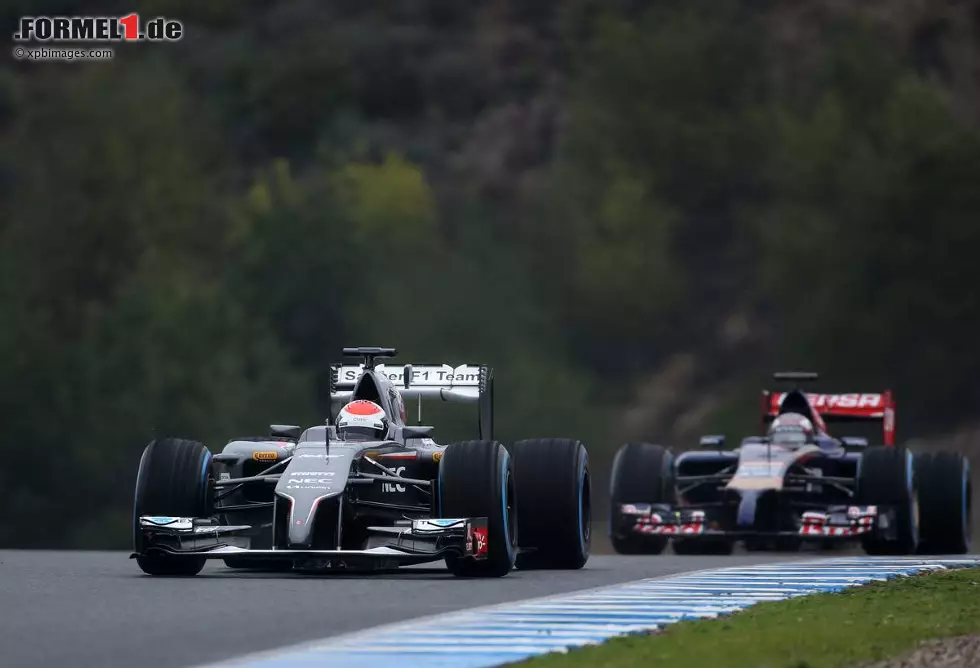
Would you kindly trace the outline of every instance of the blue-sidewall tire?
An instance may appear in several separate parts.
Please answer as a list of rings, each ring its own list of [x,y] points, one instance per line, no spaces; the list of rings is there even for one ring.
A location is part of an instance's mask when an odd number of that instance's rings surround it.
[[[146,447],[141,458],[135,488],[133,514],[133,543],[139,567],[147,574],[158,576],[189,576],[199,574],[206,562],[206,558],[193,556],[178,556],[155,553],[144,554],[145,546],[138,518],[142,516],[206,517],[212,513],[211,452],[200,442],[173,438],[161,438],[153,441]]]
[[[516,511],[517,500],[512,458],[504,446],[496,441],[468,441],[450,444],[440,459],[438,485],[439,516],[445,518],[488,518],[488,558],[480,560],[454,555],[446,558],[446,565],[454,575],[462,577],[500,577],[506,575],[514,568],[517,552],[518,519]]]

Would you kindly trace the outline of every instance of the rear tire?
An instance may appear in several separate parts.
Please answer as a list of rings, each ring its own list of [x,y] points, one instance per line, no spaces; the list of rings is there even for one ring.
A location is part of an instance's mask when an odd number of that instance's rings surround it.
[[[444,518],[470,518],[485,517],[488,521],[488,555],[484,560],[453,556],[446,558],[446,565],[454,575],[462,577],[502,577],[514,568],[517,552],[517,511],[513,463],[510,455],[503,445],[495,441],[468,441],[449,445],[441,458],[439,468],[439,515]]]
[[[676,492],[674,480],[674,458],[670,450],[660,445],[644,443],[631,443],[623,446],[618,450],[613,461],[610,486],[610,538],[614,549],[618,554],[635,555],[641,554],[654,555],[662,553],[669,541],[668,537],[661,535],[618,534],[620,520],[619,505],[628,503],[665,504],[675,505],[676,501]]]
[[[919,554],[964,554],[970,552],[972,527],[972,485],[968,460],[962,454],[950,452],[923,453],[916,457],[916,467],[921,524],[921,542],[919,548]]]
[[[587,450],[578,440],[555,439],[533,439],[518,441],[511,446],[517,493],[517,518],[521,530],[520,547],[533,550],[516,555],[516,567],[523,570],[542,569],[580,569],[589,559],[591,543],[591,482]]]
[[[146,574],[160,576],[190,576],[198,574],[207,562],[204,557],[161,554],[143,554],[145,543],[139,523],[139,516],[207,517],[211,515],[212,500],[210,490],[211,452],[200,442],[171,438],[153,440],[145,449],[140,462],[135,491],[133,527],[134,533],[134,551],[138,554],[137,563]]]
[[[913,455],[907,449],[890,446],[876,446],[867,448],[860,462],[857,486],[857,504],[862,505],[888,506],[895,509],[895,516],[897,537],[891,541],[873,534],[864,536],[861,541],[865,552],[870,555],[904,555],[915,554],[919,541],[918,499],[916,492],[916,477],[913,473]]]

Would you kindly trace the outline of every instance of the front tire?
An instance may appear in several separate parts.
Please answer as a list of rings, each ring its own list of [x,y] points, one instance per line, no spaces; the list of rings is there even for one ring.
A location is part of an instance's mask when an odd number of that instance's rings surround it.
[[[144,450],[140,463],[135,490],[133,527],[134,535],[134,551],[138,554],[137,563],[143,572],[157,576],[194,576],[202,570],[206,562],[205,557],[162,554],[144,554],[145,542],[139,523],[139,516],[206,517],[211,514],[210,474],[211,466],[211,454],[203,444],[195,441],[171,438],[153,440]]]
[[[916,458],[916,466],[921,522],[921,542],[919,548],[919,554],[964,554],[970,552],[972,527],[972,485],[968,460],[962,454],[950,452],[923,453]]]
[[[517,552],[517,526],[518,522],[513,464],[510,453],[497,441],[468,441],[449,445],[440,461],[439,470],[439,498],[440,516],[444,518],[470,518],[485,517],[488,521],[488,553],[486,559],[478,560],[454,555],[446,558],[446,565],[454,575],[462,577],[502,577],[514,568]]]
[[[891,446],[875,446],[867,449],[860,462],[857,486],[857,504],[863,505],[887,506],[895,509],[895,538],[887,539],[874,534],[864,536],[861,541],[865,552],[870,555],[906,555],[915,554],[919,541],[919,515],[912,453],[906,449],[901,449]]]
[[[628,503],[663,504],[675,505],[676,501],[676,490],[674,480],[674,458],[670,450],[660,445],[644,443],[631,443],[623,446],[618,450],[613,461],[610,485],[610,538],[616,553],[630,555],[644,554],[651,555],[661,554],[670,540],[662,535],[619,534],[618,529],[620,522],[619,505]]]
[[[591,545],[591,482],[587,449],[577,440],[552,438],[523,440],[515,443],[509,448],[513,458],[517,495],[517,516],[521,531],[520,547],[532,550],[517,554],[516,565],[521,570],[542,569],[580,569],[588,561]]]

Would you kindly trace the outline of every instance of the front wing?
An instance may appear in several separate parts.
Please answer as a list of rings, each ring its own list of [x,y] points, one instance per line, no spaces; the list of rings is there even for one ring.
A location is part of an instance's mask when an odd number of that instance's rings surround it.
[[[875,532],[888,532],[894,525],[894,511],[880,506],[828,506],[827,510],[802,512],[797,530],[769,531],[725,527],[711,517],[710,509],[688,508],[657,504],[620,504],[616,529],[619,535],[637,535],[692,538],[705,537],[724,537],[733,538],[795,536],[807,539],[851,539],[864,534]]]
[[[488,542],[487,518],[418,519],[405,521],[394,526],[368,527],[371,548],[359,550],[279,549],[249,549],[248,525],[220,525],[210,519],[194,518],[141,516],[139,520],[143,547],[141,552],[132,554],[131,558],[159,554],[217,559],[233,558],[241,562],[267,563],[271,560],[291,562],[300,569],[326,570],[338,568],[363,569],[385,569],[437,561],[451,555],[481,560],[487,558]]]

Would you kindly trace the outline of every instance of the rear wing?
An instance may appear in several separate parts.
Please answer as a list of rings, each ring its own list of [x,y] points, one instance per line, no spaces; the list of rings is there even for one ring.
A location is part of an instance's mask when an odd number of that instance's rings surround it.
[[[884,444],[890,446],[895,445],[895,403],[891,389],[880,393],[862,394],[824,394],[806,393],[806,397],[819,418],[825,422],[882,421]],[[763,425],[770,422],[778,415],[781,404],[787,393],[763,391],[762,396]]]
[[[423,399],[433,399],[447,402],[478,403],[478,427],[481,440],[493,440],[493,388],[494,382],[493,369],[487,365],[465,364],[454,366],[447,364],[424,364],[390,365],[378,364],[373,366],[373,371],[388,378],[405,399],[417,399],[420,406]],[[364,371],[364,365],[333,364],[331,368],[331,379],[330,394],[332,402],[343,402],[351,397],[356,383]]]

